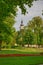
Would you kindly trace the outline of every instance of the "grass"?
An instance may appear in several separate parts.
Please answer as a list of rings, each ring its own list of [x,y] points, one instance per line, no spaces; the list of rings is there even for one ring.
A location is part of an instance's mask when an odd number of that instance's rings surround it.
[[[40,52],[25,52],[14,50],[2,50],[1,52],[0,50],[0,54],[38,54]]]
[[[24,52],[43,52],[43,48],[17,48],[16,50]]]
[[[41,52],[25,52],[14,50],[2,50],[1,52],[0,50],[0,54],[39,54]]]
[[[27,56],[29,57],[26,56],[24,57],[8,57],[0,58],[0,65],[35,65],[42,64],[43,62],[43,56]]]
[[[0,54],[28,54],[32,53],[32,54],[36,53],[34,54],[38,53],[43,52],[43,49],[41,48],[17,48],[13,49],[2,49],[2,51],[0,51]]]
[[[0,57],[0,65],[34,65],[43,64],[43,56],[23,56],[25,57],[21,56],[23,57]],[[5,49],[1,51],[0,50],[0,54],[36,54],[42,52],[42,49],[38,49],[30,48],[23,48],[21,49],[11,49],[13,50],[9,49]],[[36,50],[38,51],[33,51]]]

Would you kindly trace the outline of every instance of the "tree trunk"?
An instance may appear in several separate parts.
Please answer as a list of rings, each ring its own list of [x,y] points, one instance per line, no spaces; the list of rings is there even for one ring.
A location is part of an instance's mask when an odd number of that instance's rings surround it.
[[[29,48],[29,43],[28,46]]]
[[[22,44],[22,47],[24,47],[24,44]]]
[[[38,48],[40,48],[40,45],[38,45]]]

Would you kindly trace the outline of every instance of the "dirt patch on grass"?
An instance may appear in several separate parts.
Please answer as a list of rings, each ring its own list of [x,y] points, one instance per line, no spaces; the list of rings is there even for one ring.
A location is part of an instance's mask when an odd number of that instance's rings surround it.
[[[0,57],[9,57],[20,56],[18,57],[23,56],[43,56],[43,54],[0,54]]]

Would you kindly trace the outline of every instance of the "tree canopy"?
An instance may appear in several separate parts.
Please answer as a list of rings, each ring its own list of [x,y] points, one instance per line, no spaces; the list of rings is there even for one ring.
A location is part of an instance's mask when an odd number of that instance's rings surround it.
[[[18,6],[21,8],[23,14],[24,12],[25,14],[26,10],[24,4],[28,5],[30,8],[32,6],[32,2],[35,0],[0,0],[0,21],[4,20],[7,15],[8,17],[11,13],[14,14],[15,17],[17,5]]]
[[[13,15],[15,16],[16,15],[17,7],[18,5],[21,9],[23,14],[24,13],[25,15],[26,10],[24,4],[27,4],[29,7],[33,4],[31,3],[35,0],[0,0],[0,34],[2,31],[8,33],[6,34],[11,34],[11,28],[3,21],[7,20],[5,19],[8,18],[9,15],[9,17]],[[10,17],[10,19],[11,19],[11,18]],[[14,18],[13,17],[13,19],[14,19]],[[8,20],[8,22],[9,22],[9,21]],[[10,21],[10,23],[11,23],[11,22]]]
[[[25,15],[26,10],[24,4],[28,5],[30,8],[32,6],[32,2],[35,0],[0,0],[0,31],[3,30],[4,31],[8,31],[5,33],[10,33],[10,29],[4,22],[5,19],[12,14],[15,16],[16,15],[17,7],[18,5],[21,9],[23,14],[24,13]]]
[[[30,8],[32,6],[32,2],[36,0],[0,0],[0,42],[3,40],[7,41],[6,40],[6,38],[8,42],[10,38],[11,41],[9,34],[10,36],[10,34],[13,35],[15,29],[13,29],[13,25],[15,22],[14,18],[16,18],[13,16],[16,16],[17,8],[18,5],[20,9],[21,7],[22,14],[25,14],[26,12],[25,4],[26,6],[27,4]],[[33,29],[35,25],[36,26],[36,27],[39,26],[41,24],[41,20],[40,17],[36,18],[38,17],[34,18],[31,20],[35,20],[32,22]],[[30,34],[30,38],[32,37],[33,38],[32,34],[34,33]],[[30,27],[29,27],[30,30],[32,28]],[[23,41],[24,43],[25,38]],[[40,23],[39,21],[40,19]],[[35,21],[35,23],[33,22]],[[38,20],[38,24],[37,22]],[[31,24],[29,25],[31,26]],[[33,24],[35,24],[34,26]],[[38,29],[40,27],[37,28]],[[35,28],[35,30],[36,30],[36,29]],[[40,35],[41,37],[41,34]],[[24,37],[24,36],[23,35],[23,37]],[[20,39],[21,39],[21,38],[20,37]],[[32,39],[30,39],[30,40],[31,40]]]
[[[28,26],[24,26],[24,29],[20,31],[19,32],[16,39],[17,43],[18,44],[22,45],[23,43],[23,45],[28,44],[29,47],[29,43],[31,45],[35,44],[41,46],[39,45],[43,45],[43,28],[42,30],[43,26],[43,19],[39,16],[35,16],[37,17],[33,17],[32,20],[29,21],[27,25]]]

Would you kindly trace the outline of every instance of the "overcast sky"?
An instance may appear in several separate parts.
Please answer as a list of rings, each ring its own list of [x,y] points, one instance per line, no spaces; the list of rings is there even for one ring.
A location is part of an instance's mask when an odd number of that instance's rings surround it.
[[[33,5],[30,9],[27,5],[26,8],[27,11],[29,13],[25,15],[21,14],[21,11],[18,7],[18,10],[17,15],[15,19],[16,19],[16,24],[15,22],[14,27],[17,29],[15,30],[19,30],[20,25],[21,21],[22,20],[23,20],[23,24],[26,25],[27,25],[28,21],[32,19],[33,17],[37,16],[41,16],[43,18],[42,14],[43,6],[43,0],[40,0],[35,2],[34,0]]]

